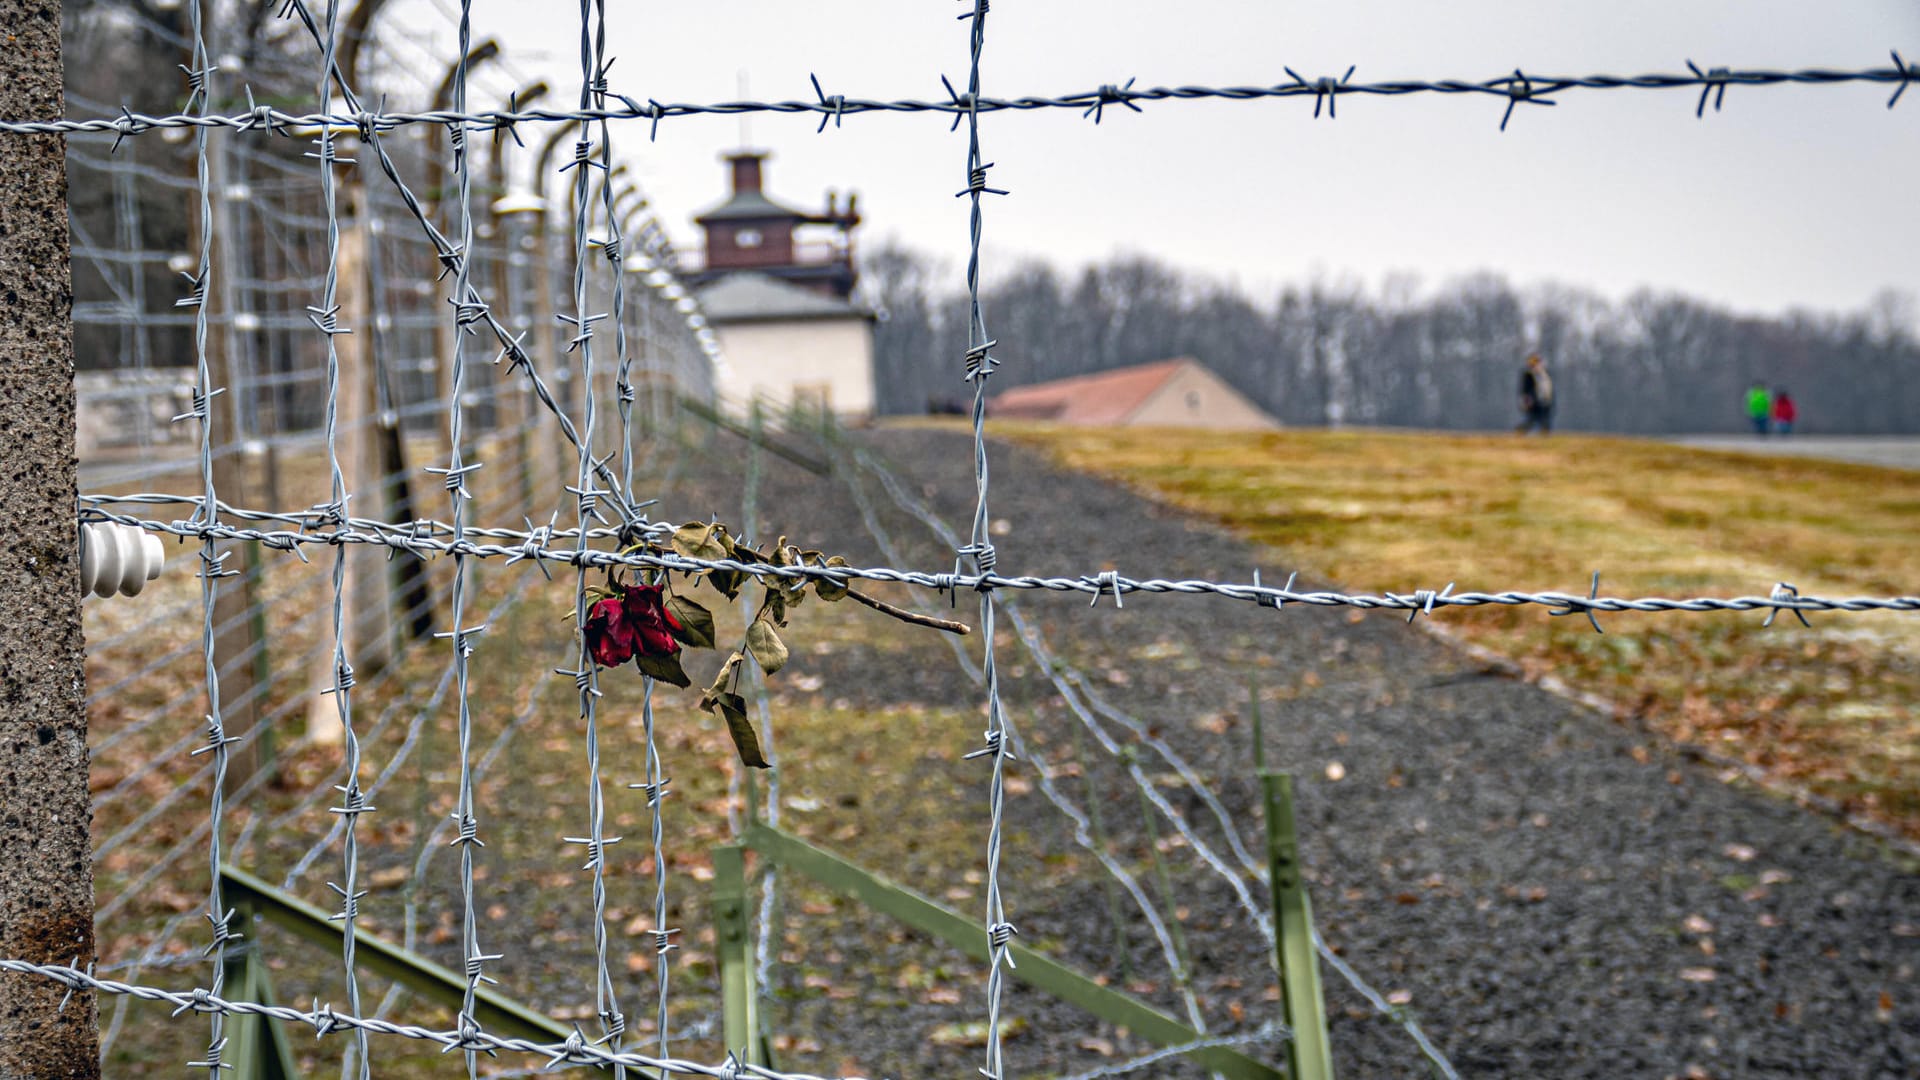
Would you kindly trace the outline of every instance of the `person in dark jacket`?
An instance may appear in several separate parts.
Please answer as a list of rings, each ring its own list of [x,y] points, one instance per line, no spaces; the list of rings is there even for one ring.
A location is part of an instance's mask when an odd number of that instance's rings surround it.
[[[1554,404],[1554,392],[1552,379],[1542,358],[1537,352],[1528,356],[1520,378],[1519,395],[1522,420],[1516,432],[1523,435],[1537,427],[1542,435],[1550,434]]]

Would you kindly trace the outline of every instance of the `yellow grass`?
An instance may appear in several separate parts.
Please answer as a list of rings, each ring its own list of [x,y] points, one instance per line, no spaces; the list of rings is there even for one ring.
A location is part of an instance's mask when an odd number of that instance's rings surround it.
[[[1592,571],[1601,571],[1604,596],[1766,595],[1779,580],[1828,597],[1920,594],[1920,486],[1910,474],[1867,466],[1705,451],[1648,441],[1576,436],[1530,439],[1359,431],[1246,434],[1161,430],[1095,430],[995,424],[994,432],[1208,517],[1273,550],[1275,564],[1359,591],[1503,590],[1586,592]],[[1919,615],[1901,614],[1816,615],[1809,631],[1785,614],[1765,631],[1761,614],[1602,615],[1603,637],[1578,618],[1552,619],[1540,608],[1481,608],[1437,615],[1449,629],[1518,660],[1531,676],[1550,673],[1675,737],[1758,766],[1772,775],[1920,837]]]

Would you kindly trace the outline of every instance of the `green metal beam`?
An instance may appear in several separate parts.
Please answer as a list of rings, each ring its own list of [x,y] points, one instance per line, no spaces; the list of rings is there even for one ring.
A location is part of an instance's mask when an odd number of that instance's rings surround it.
[[[757,993],[754,984],[743,846],[729,843],[712,849],[714,877],[712,887],[716,936],[715,949],[718,958],[722,985],[724,1036],[726,1047],[739,1053],[746,1064],[763,1065],[756,1017]]]
[[[1276,948],[1284,1015],[1294,1034],[1288,1045],[1289,1073],[1297,1080],[1331,1080],[1334,1076],[1309,898],[1303,882],[1294,820],[1291,775],[1263,770],[1260,775],[1264,793],[1269,863],[1276,935]]]
[[[229,1018],[226,1030],[232,1050],[230,1056],[236,1066],[235,1080],[300,1080],[283,1021],[255,1014],[239,1014]],[[251,930],[241,941],[229,943],[225,951],[225,984],[227,996],[234,999],[269,1004],[276,1001],[270,978]],[[233,906],[244,926],[251,926],[255,913],[250,900],[239,900]]]
[[[458,1011],[464,1002],[466,977],[356,927],[356,960],[359,967],[401,984],[424,998]],[[250,903],[261,918],[307,941],[338,951],[343,938],[343,929],[322,910],[235,868],[222,866],[221,873],[228,897],[237,903]],[[572,1028],[532,1010],[496,992],[483,988],[476,991],[475,1019],[488,1031],[504,1036],[559,1042],[571,1036]]]
[[[745,829],[741,841],[776,864],[794,869],[820,884],[952,946],[978,962],[990,956],[985,927],[827,851],[756,821]],[[1166,1014],[1126,994],[1108,988],[1048,957],[1016,942],[1011,948],[1015,964],[1010,975],[1111,1023],[1122,1026],[1160,1046],[1180,1045],[1204,1037]],[[1283,1074],[1277,1069],[1225,1046],[1192,1050],[1187,1056],[1210,1071],[1233,1080],[1280,1080]]]

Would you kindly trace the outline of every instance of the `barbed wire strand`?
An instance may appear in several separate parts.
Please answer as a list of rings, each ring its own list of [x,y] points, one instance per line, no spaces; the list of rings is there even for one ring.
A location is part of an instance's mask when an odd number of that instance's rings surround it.
[[[218,552],[218,541],[209,535],[201,544],[202,641],[207,695],[206,743],[193,753],[210,753],[214,772],[209,794],[208,841],[209,884],[205,916],[212,930],[212,940],[205,953],[213,964],[208,977],[209,993],[219,995],[224,987],[227,945],[235,935],[231,922],[235,913],[224,904],[221,873],[224,805],[229,744],[237,740],[225,733],[214,627],[219,578],[235,573],[222,568],[227,553]],[[195,157],[199,199],[197,272],[190,276],[188,295],[178,303],[195,308],[194,344],[196,387],[192,417],[199,422],[199,449],[205,521],[217,521],[217,497],[212,456],[213,396],[225,388],[214,388],[207,350],[207,306],[213,271],[214,221],[209,190],[211,127],[202,127],[196,138]],[[189,105],[205,113],[211,110],[213,66],[208,54],[204,28],[203,0],[192,0],[188,7],[193,49],[187,73],[190,87]],[[218,1080],[226,1044],[223,1015],[209,1016],[209,1042],[201,1060],[188,1062],[188,1068],[206,1068],[210,1080]]]
[[[485,965],[501,957],[486,953],[480,942],[475,895],[475,850],[485,845],[478,839],[477,802],[472,753],[473,723],[470,698],[471,638],[487,629],[484,625],[468,627],[465,621],[468,559],[454,554],[450,628],[443,633],[452,645],[451,661],[456,673],[455,701],[459,760],[459,789],[457,799],[460,893],[462,909],[462,958],[465,983],[458,1021],[461,1032],[479,1031],[476,1006],[479,985],[494,981],[485,974]],[[463,123],[448,129],[458,190],[459,241],[450,251],[458,258],[445,264],[453,279],[453,351],[450,359],[452,399],[444,403],[448,411],[449,464],[443,472],[455,536],[465,535],[471,497],[466,478],[482,464],[466,462],[464,440],[465,410],[459,405],[466,378],[466,340],[470,324],[486,308],[471,287],[469,276],[473,236],[468,126]],[[454,100],[464,112],[471,31],[469,2],[462,0],[453,88]],[[478,1053],[471,1046],[462,1050],[469,1077],[478,1077]]]
[[[571,843],[586,842],[593,918],[596,1013],[603,1026],[599,1042],[619,1050],[625,1027],[607,961],[605,873],[608,847],[621,838],[605,836],[598,722],[598,666],[590,651],[586,626],[589,604],[585,566],[577,572],[575,599],[581,712],[584,720],[587,763],[589,828],[587,836],[566,838]],[[578,520],[583,539],[591,519],[596,517],[593,463],[597,422],[593,321],[601,316],[587,314],[588,299],[592,168],[596,167],[610,180],[612,144],[602,121],[598,163],[592,161],[589,129],[583,125],[573,162],[574,176],[573,327],[580,357],[579,380],[583,425],[578,464]],[[604,13],[593,0],[580,0],[581,107],[585,108],[603,101],[605,28]],[[618,243],[609,239],[614,287],[619,288]],[[624,1067],[615,1066],[616,1077],[624,1079]],[[617,224],[609,221],[609,230],[617,230]],[[624,314],[615,307],[616,321]]]
[[[82,521],[123,523],[158,533],[193,538],[256,540],[279,551],[314,545],[373,544],[425,557],[457,553],[476,558],[535,559],[556,565],[661,569],[687,573],[730,571],[756,578],[845,584],[858,581],[891,582],[939,592],[1012,589],[1078,593],[1090,596],[1172,595],[1215,596],[1277,609],[1293,604],[1315,607],[1397,611],[1419,616],[1450,608],[1539,606],[1553,614],[1706,612],[1920,612],[1920,595],[1829,597],[1776,588],[1769,596],[1615,597],[1595,594],[1509,589],[1497,592],[1415,590],[1410,593],[1349,593],[1336,590],[1302,590],[1206,579],[1133,578],[1106,571],[1070,576],[1011,576],[990,572],[933,572],[900,568],[748,563],[730,559],[695,558],[675,553],[566,548],[548,545],[544,531],[502,528],[469,532],[520,542],[499,544],[450,539],[451,526],[425,520],[401,525],[356,519],[347,526],[316,531],[272,530],[190,520],[163,520],[113,512],[103,508],[126,501],[120,497],[96,495],[83,499]],[[657,541],[672,530],[668,526],[638,521],[632,529]],[[302,515],[255,512],[258,519],[298,521]],[[199,506],[199,497],[165,496],[170,501]]]
[[[785,1072],[760,1066],[742,1065],[732,1057],[715,1064],[607,1049],[590,1043],[578,1034],[556,1043],[496,1034],[474,1026],[444,1030],[342,1013],[322,1003],[306,1009],[225,998],[204,988],[176,991],[108,979],[68,965],[39,963],[0,957],[0,970],[45,978],[72,989],[131,996],[139,1000],[175,1006],[175,1016],[187,1012],[225,1016],[254,1016],[313,1029],[320,1036],[346,1029],[360,1029],[372,1034],[392,1035],[474,1053],[503,1052],[547,1057],[549,1068],[572,1065],[609,1069],[620,1066],[669,1074],[732,1080],[753,1077],[763,1080],[824,1080],[811,1074]]]
[[[29,134],[111,133],[129,137],[168,127],[224,127],[239,131],[263,130],[270,125],[357,127],[365,120],[382,132],[411,125],[463,123],[485,129],[524,123],[646,121],[657,135],[658,123],[675,118],[753,114],[802,114],[812,118],[840,119],[872,113],[928,113],[957,119],[999,112],[1076,111],[1097,121],[1109,105],[1138,109],[1149,103],[1206,100],[1240,102],[1297,98],[1314,100],[1317,114],[1339,97],[1357,95],[1392,99],[1425,94],[1489,98],[1501,104],[1551,104],[1578,90],[1703,90],[1710,96],[1731,87],[1871,85],[1895,85],[1889,109],[1911,83],[1920,82],[1920,62],[1903,61],[1894,52],[1895,66],[1852,69],[1813,68],[1792,70],[1715,68],[1624,76],[1601,74],[1576,76],[1512,73],[1478,81],[1463,79],[1401,79],[1370,83],[1330,76],[1307,79],[1289,71],[1290,81],[1261,85],[1218,86],[1190,85],[1133,88],[1132,84],[1104,84],[1093,89],[1058,96],[1028,95],[1010,98],[973,97],[951,92],[946,99],[877,99],[838,95],[810,100],[744,100],[708,103],[670,103],[615,94],[622,104],[603,108],[499,110],[466,113],[447,110],[294,114],[266,107],[241,113],[199,115],[134,113],[70,120],[0,120],[0,133]]]
[[[334,681],[331,692],[341,733],[344,767],[340,806],[332,808],[342,829],[342,885],[329,887],[339,895],[342,904],[335,916],[342,924],[341,956],[349,1009],[357,1016],[362,1010],[356,954],[359,889],[358,826],[360,816],[372,809],[359,788],[361,750],[352,714],[353,671],[349,656],[346,597],[348,550],[343,547],[335,550],[331,570]],[[324,341],[327,397],[324,419],[331,511],[343,518],[348,514],[350,497],[338,453],[338,418],[341,375],[336,335],[351,328],[339,326],[340,234],[335,169],[337,157],[333,131],[323,128],[316,138],[322,202],[326,220],[326,257],[321,298],[312,312],[314,327]],[[338,38],[338,3],[329,3],[316,89],[323,111],[330,101]],[[342,1075],[356,1061],[359,1080],[368,1080],[371,1063],[365,1030],[356,1030],[351,1048],[343,1054]]]
[[[968,107],[964,117],[968,132],[965,197],[969,199],[969,251],[966,274],[969,306],[969,347],[966,354],[966,378],[974,383],[973,426],[976,503],[971,543],[955,552],[959,558],[970,558],[979,575],[991,574],[996,562],[989,529],[989,477],[984,430],[987,379],[994,365],[980,294],[980,272],[983,225],[983,195],[1000,192],[987,186],[980,134],[981,65],[989,0],[960,0],[972,9],[960,17],[969,27]],[[1007,970],[1014,966],[1010,947],[1017,929],[1007,920],[999,871],[1004,825],[1005,771],[1010,741],[999,691],[995,652],[995,595],[990,587],[979,588],[979,606],[982,629],[982,670],[986,686],[985,747],[965,756],[990,759],[985,893],[985,929],[990,951],[988,963],[985,1065],[981,1071],[987,1080],[1008,1080],[1003,1060],[1002,995]]]

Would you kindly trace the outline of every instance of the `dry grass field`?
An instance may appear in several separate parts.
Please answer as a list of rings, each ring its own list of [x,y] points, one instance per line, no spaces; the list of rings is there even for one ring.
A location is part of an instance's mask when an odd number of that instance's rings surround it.
[[[1911,474],[1868,466],[1709,451],[1640,440],[1578,436],[1521,441],[1512,437],[1355,431],[1246,434],[1159,430],[1093,430],[995,424],[994,432],[1224,524],[1274,552],[1265,577],[1290,569],[1358,591],[1471,590],[1586,591],[1596,569],[1604,596],[1766,595],[1781,580],[1822,596],[1911,595],[1920,590],[1920,497]],[[1765,630],[1761,613],[1603,616],[1600,636],[1581,618],[1553,619],[1540,609],[1494,607],[1435,614],[1445,629],[1516,660],[1529,677],[1549,676],[1610,702],[1618,715],[1749,766],[1855,813],[1920,838],[1920,620],[1905,614],[1816,615],[1809,630],[1785,615]]]

